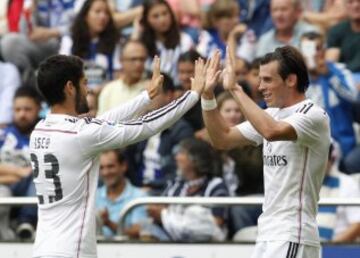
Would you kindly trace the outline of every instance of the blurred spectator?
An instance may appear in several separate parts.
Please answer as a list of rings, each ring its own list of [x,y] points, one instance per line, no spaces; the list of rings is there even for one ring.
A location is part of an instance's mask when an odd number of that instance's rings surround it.
[[[248,73],[249,73],[250,67],[250,63],[246,60],[244,58],[240,58],[239,57],[235,58],[235,69],[236,79],[238,82],[241,81],[245,81]]]
[[[336,25],[329,30],[327,40],[327,45],[328,49],[326,52],[326,58],[332,61],[345,63],[349,70],[355,73],[360,73],[360,6],[360,0],[345,0],[346,10],[348,16],[348,20],[342,22]]]
[[[301,1],[299,0],[271,0],[271,12],[272,20],[274,24],[274,28],[269,31],[260,37],[258,44],[256,53],[256,57],[261,57],[267,53],[274,51],[278,47],[286,45],[291,45],[299,48],[300,42],[300,38],[303,33],[310,31],[318,31],[318,28],[312,25],[306,23],[300,20],[302,14]]]
[[[155,222],[161,224],[162,228],[157,230],[153,229],[154,236],[160,240],[187,241],[198,241],[225,240],[225,235],[224,229],[227,219],[227,209],[218,207],[208,208],[195,205],[190,206],[176,205],[165,206],[157,205],[152,205],[148,207],[148,212]],[[178,173],[179,177],[172,183],[168,187],[163,196],[200,197],[212,197],[228,196],[228,191],[222,179],[214,176],[218,173],[217,158],[214,151],[209,144],[203,141],[191,139],[186,139],[180,143],[179,149],[176,155],[176,161],[178,168]]]
[[[150,69],[152,58],[157,54],[161,60],[161,71],[171,76],[172,80],[177,80],[177,72],[176,67],[180,54],[189,50],[193,45],[191,38],[186,34],[180,32],[175,16],[166,0],[145,0],[143,6],[143,15],[139,25],[134,31],[133,38],[140,39],[145,45],[148,51],[148,57],[147,67]]]
[[[137,96],[144,90],[148,80],[144,78],[145,76],[145,62],[147,58],[147,52],[146,48],[142,42],[134,40],[130,40],[123,45],[120,56],[122,67],[119,78],[105,85],[100,94],[99,99],[98,115],[102,114],[106,111],[123,103]]]
[[[126,179],[126,174],[128,170],[128,166],[126,158],[122,150],[111,150],[100,154],[100,176],[104,183],[104,185],[98,188],[96,196],[96,207],[102,226],[102,233],[106,238],[110,238],[116,236],[121,211],[128,202],[137,198],[147,196],[142,190],[135,187]],[[142,206],[134,209],[128,214],[125,220],[125,227],[122,233],[132,238],[139,238],[140,223],[147,219],[146,209]]]
[[[84,3],[71,28],[71,36],[65,35],[61,41],[60,54],[70,55],[71,54],[78,56],[84,60],[85,64],[85,72],[88,82],[88,87],[91,89],[95,89],[101,87],[106,81],[114,79],[113,78],[114,71],[120,69],[119,57],[119,32],[115,27],[107,1],[108,0],[89,0]]]
[[[25,0],[24,7],[20,22],[20,33],[11,33],[4,35],[1,41],[1,52],[3,57],[6,62],[11,62],[17,66],[22,76],[22,80],[28,85],[36,85],[34,72],[41,61],[47,57],[52,55],[58,53],[60,42],[60,37],[69,33],[69,27],[73,19],[73,10],[74,0],[63,1],[61,0],[54,0],[50,2],[46,0]]]
[[[176,176],[176,166],[174,158],[174,151],[180,141],[186,138],[193,137],[193,128],[183,119],[179,119],[174,125],[160,133],[153,136],[146,140],[128,148],[128,155],[132,162],[132,166],[135,171],[133,181],[138,185],[144,187],[149,191],[149,195],[159,195],[163,192],[167,182],[174,179]],[[164,78],[163,91],[152,100],[151,110],[155,110],[166,105],[175,99],[175,87],[170,77],[163,73]]]
[[[263,195],[264,191],[263,186],[262,146],[254,147],[253,145],[240,148],[236,148],[230,151],[223,151],[218,153],[222,156],[223,172],[223,177],[229,191],[230,195],[235,196]],[[229,222],[230,235],[232,235],[244,227],[257,225],[257,220],[262,211],[260,206],[234,206],[230,207],[230,224]],[[226,123],[230,126],[235,126],[245,120],[238,105],[232,95],[228,92],[223,92],[217,96],[218,109],[225,123]],[[210,141],[205,128],[200,136],[199,132],[196,136],[209,142]]]
[[[350,71],[345,68],[343,64],[331,62],[326,62],[325,57],[324,38],[321,34],[313,32],[309,32],[302,35],[301,50],[305,58],[308,68],[310,76],[310,86],[307,91],[306,95],[319,105],[325,109],[330,118],[331,135],[337,141],[340,146],[342,157],[342,167],[345,171],[354,173],[360,171],[360,162],[358,157],[356,158],[354,154],[360,152],[360,146],[356,142],[356,137],[353,126],[354,120],[352,110],[353,103],[360,102],[360,94],[357,90],[352,79]],[[352,170],[357,167],[358,170]]]
[[[143,12],[143,0],[109,0],[109,3],[111,7],[113,15],[113,18],[117,27],[122,29],[121,30],[121,34],[126,37],[130,36],[133,30],[132,24],[138,20],[140,20]]]
[[[9,30],[9,20],[7,16],[9,12],[8,13],[9,5],[9,0],[2,0],[4,1],[0,1],[0,37],[6,34]],[[20,5],[22,5],[23,0],[20,0]],[[22,9],[22,6],[21,7]]]
[[[343,20],[346,16],[346,11],[344,3],[344,0],[332,0],[312,1],[308,0],[303,4],[304,10],[303,16],[304,20],[312,24],[316,25],[324,31],[326,31],[332,26],[338,23]]]
[[[225,59],[226,45],[233,49],[237,56],[246,59],[247,61],[251,61],[254,55],[256,40],[255,34],[252,30],[248,30],[245,24],[240,23],[239,14],[240,16],[240,8],[236,0],[217,0],[211,5],[207,19],[208,20],[207,29],[201,32],[198,45],[197,50],[203,57],[211,57],[217,49],[220,49],[222,55],[222,59]]]
[[[249,86],[250,94],[249,94],[254,101],[261,107],[264,109],[266,108],[266,104],[263,98],[262,93],[258,90],[260,81],[259,80],[259,76],[260,58],[255,58],[251,64],[250,65],[249,72],[246,74],[245,79]]]
[[[243,117],[239,107],[235,100],[229,92],[221,92],[217,98],[218,108],[221,115],[227,124],[234,126],[240,122],[244,121],[244,117]],[[239,181],[235,173],[235,168],[236,164],[233,158],[229,156],[227,152],[217,152],[221,156],[223,167],[222,165],[223,177],[224,181],[228,189],[231,196],[236,196],[236,191],[238,187]],[[205,128],[195,134],[197,138],[211,143],[211,141],[208,135],[206,128]]]
[[[1,128],[8,124],[12,121],[13,113],[13,98],[16,90],[21,84],[21,80],[18,71],[14,65],[10,63],[6,63],[0,62],[0,79],[1,77],[0,86],[0,128]]]
[[[29,149],[29,140],[30,134],[38,120],[38,115],[40,108],[40,100],[36,90],[30,87],[21,87],[16,91],[14,99],[14,116],[12,124],[0,131],[0,184],[7,185],[11,190],[13,196],[35,196],[35,189],[32,180],[31,171],[32,173]],[[32,239],[37,218],[37,211],[36,207],[22,207],[18,210],[17,223],[17,232],[20,237]]]
[[[198,43],[199,31],[202,25],[202,21],[204,17],[210,6],[215,0],[167,0],[177,18],[179,24],[182,31],[183,31],[190,35],[192,39],[195,43]]]
[[[177,66],[178,72],[178,80],[180,84],[177,90],[176,95],[182,95],[182,93],[191,88],[191,79],[194,75],[195,63],[196,60],[201,57],[199,53],[195,50],[190,50],[180,55]],[[183,117],[192,127],[194,131],[200,130],[204,127],[200,102],[198,102],[195,106],[188,111]]]
[[[272,22],[270,12],[270,0],[237,0],[240,6],[240,16],[241,22],[243,22],[247,25],[249,29],[253,30],[255,33],[257,38],[272,28]]]
[[[342,206],[320,206],[318,211],[317,220],[319,227],[319,234],[321,239],[337,243],[345,243],[354,242],[360,235],[360,207]],[[326,170],[326,174],[320,191],[320,198],[360,198],[360,191],[359,186],[353,178],[340,172],[335,164],[335,158],[331,146],[329,154],[329,158]]]
[[[15,235],[13,231],[10,226],[10,206],[2,205],[0,207],[0,241],[7,240],[11,240],[15,239]],[[0,184],[0,197],[4,198],[7,197],[11,197],[12,195],[10,190],[7,186],[3,185]]]

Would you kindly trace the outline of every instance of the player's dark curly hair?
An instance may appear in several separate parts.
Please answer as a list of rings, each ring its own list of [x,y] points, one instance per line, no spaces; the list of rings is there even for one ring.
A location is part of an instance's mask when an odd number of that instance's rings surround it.
[[[37,86],[39,91],[50,106],[63,103],[65,99],[64,87],[68,81],[71,81],[78,91],[80,87],[80,79],[84,76],[83,71],[83,61],[79,58],[75,56],[56,55],[48,58],[40,64],[38,71],[37,80]]]
[[[180,42],[180,32],[179,27],[174,14],[166,0],[145,0],[143,3],[143,15],[140,22],[143,27],[143,31],[140,40],[147,46],[149,56],[153,56],[157,54],[157,50],[156,43],[157,39],[155,30],[151,26],[148,21],[149,12],[154,6],[159,5],[165,5],[170,13],[171,19],[171,23],[170,27],[168,31],[164,33],[165,42],[164,43],[165,48],[170,49],[174,49]]]
[[[113,53],[117,43],[118,43],[120,36],[120,32],[115,26],[110,9],[106,0],[87,0],[83,5],[80,11],[76,17],[71,29],[71,35],[73,42],[72,50],[72,54],[80,57],[85,59],[89,57],[91,44],[91,37],[89,27],[86,21],[86,17],[88,14],[90,9],[94,2],[98,1],[102,1],[107,4],[108,8],[109,21],[107,25],[103,31],[99,34],[99,39],[96,51],[103,54],[107,55],[111,55]]]
[[[278,72],[282,79],[285,81],[290,74],[295,74],[297,78],[297,90],[300,92],[305,92],[309,85],[309,78],[308,73],[304,59],[302,55],[295,47],[289,46],[285,46],[283,47],[279,47],[274,50],[276,51],[266,54],[261,60],[259,65],[264,65],[277,60],[279,64],[278,68]]]

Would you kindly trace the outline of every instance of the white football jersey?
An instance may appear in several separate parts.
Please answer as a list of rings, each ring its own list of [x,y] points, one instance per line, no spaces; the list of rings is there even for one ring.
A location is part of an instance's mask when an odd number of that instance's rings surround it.
[[[297,136],[297,141],[276,141],[268,142],[259,134],[249,122],[238,125],[238,128],[245,137],[259,145],[263,144],[264,179],[265,193],[265,198],[263,206],[263,212],[258,221],[258,241],[270,241],[279,240],[315,246],[319,246],[318,228],[316,223],[317,205],[320,190],[325,173],[330,142],[329,118],[325,111],[307,99],[297,104],[283,109],[275,108],[270,108],[266,110],[274,119],[287,122],[295,129]]]
[[[192,107],[199,100],[199,95],[193,91],[188,91],[183,96],[160,109],[128,122],[124,122],[143,111],[150,102],[147,92],[142,93],[134,99],[118,108],[105,113],[100,117],[95,119],[89,118],[79,118],[66,115],[50,114],[36,125],[30,139],[30,152],[37,195],[39,200],[38,209],[38,223],[33,253],[33,257],[46,256],[58,256],[76,258],[97,258],[95,227],[95,194],[98,182],[99,154],[104,150],[124,147],[128,145],[145,139],[169,127]]]

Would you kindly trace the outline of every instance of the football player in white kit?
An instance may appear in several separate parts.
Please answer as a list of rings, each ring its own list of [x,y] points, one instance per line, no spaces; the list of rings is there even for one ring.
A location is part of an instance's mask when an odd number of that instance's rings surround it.
[[[147,90],[131,101],[96,118],[79,118],[78,115],[88,111],[86,99],[87,89],[82,62],[78,57],[57,55],[49,58],[41,64],[38,73],[38,87],[51,109],[50,113],[36,125],[30,140],[30,149],[34,180],[39,203],[38,207],[39,215],[35,242],[32,257],[96,258],[95,213],[95,193],[98,182],[99,155],[103,150],[119,148],[145,139],[169,127],[193,106],[198,100],[204,86],[205,74],[205,66],[201,59],[196,62],[195,74],[192,84],[192,88],[179,98],[168,105],[138,118],[137,115],[147,109],[151,101],[161,90],[163,77],[160,73],[160,59],[155,56],[153,76]]]
[[[213,61],[207,74],[205,89],[201,98],[204,121],[214,147],[227,150],[238,146],[263,144],[265,199],[263,205],[263,212],[258,221],[258,235],[253,258],[319,258],[320,245],[316,221],[317,207],[320,189],[324,176],[328,150],[330,143],[329,119],[324,110],[305,98],[305,91],[309,84],[307,70],[302,56],[296,49],[290,46],[278,48],[273,52],[265,55],[261,61],[259,75],[259,88],[269,108],[263,110],[245,94],[241,86],[236,84],[234,68],[234,59],[231,53],[227,52],[226,66],[224,71],[223,84],[224,88],[232,93],[248,121],[233,127],[229,128],[223,120],[217,109],[213,91],[214,86],[218,78],[219,61]]]

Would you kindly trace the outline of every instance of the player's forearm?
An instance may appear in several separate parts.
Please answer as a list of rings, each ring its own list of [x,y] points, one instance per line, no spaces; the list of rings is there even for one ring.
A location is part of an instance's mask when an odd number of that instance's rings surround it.
[[[360,223],[353,223],[355,224],[351,224],[351,226],[346,230],[337,236],[332,242],[337,243],[343,243],[355,241],[360,235]]]
[[[149,113],[135,120],[121,123],[112,129],[105,126],[98,131],[98,136],[92,135],[92,139],[96,139],[97,146],[93,146],[96,152],[111,148],[119,148],[127,146],[146,139],[170,127],[190,109],[195,105],[199,98],[199,94],[194,91],[187,91],[182,97],[159,109]]]
[[[212,110],[206,111],[202,111],[204,123],[208,133],[210,139],[213,146],[218,149],[226,149],[230,148],[229,144],[226,140],[226,136],[230,129],[226,124],[226,123],[223,118],[219,112],[217,108]]]
[[[142,137],[147,138],[170,127],[198,102],[199,98],[199,94],[194,91],[187,91],[184,95],[165,106],[161,108],[151,112],[145,115],[138,120],[140,122],[142,122]],[[136,123],[138,121],[133,121]]]
[[[231,91],[231,93],[237,102],[239,106],[241,111],[246,118],[263,137],[269,141],[272,141],[282,139],[280,130],[279,123],[275,120],[255,103],[240,87],[235,90]]]
[[[146,90],[140,94],[140,95],[116,108],[110,110],[99,116],[100,119],[110,120],[115,122],[117,123],[128,120],[132,119],[146,110],[146,109],[151,102],[150,98]]]

